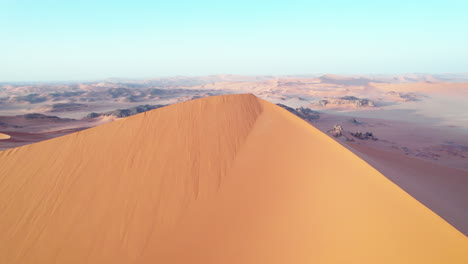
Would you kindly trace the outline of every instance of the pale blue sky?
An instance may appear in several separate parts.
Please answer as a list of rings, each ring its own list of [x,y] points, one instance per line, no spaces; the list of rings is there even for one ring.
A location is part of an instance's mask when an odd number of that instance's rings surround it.
[[[277,75],[294,74],[333,73],[337,74],[422,72],[427,73],[468,72],[468,0],[423,1],[397,0],[389,1],[364,0],[348,1],[262,1],[239,0],[235,1],[214,1],[210,0],[188,1],[169,0],[165,1],[136,0],[132,1],[64,0],[0,0],[0,81],[69,80],[97,79],[111,77],[141,78],[176,75],[239,74],[273,74]]]

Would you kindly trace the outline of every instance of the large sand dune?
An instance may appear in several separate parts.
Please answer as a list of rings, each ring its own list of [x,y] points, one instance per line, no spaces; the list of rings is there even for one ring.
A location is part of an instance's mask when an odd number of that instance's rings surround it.
[[[163,108],[62,137],[18,148],[0,152],[0,263],[291,263],[468,263],[468,239],[462,234],[366,163],[329,137],[287,111],[250,95],[229,95],[195,100]]]

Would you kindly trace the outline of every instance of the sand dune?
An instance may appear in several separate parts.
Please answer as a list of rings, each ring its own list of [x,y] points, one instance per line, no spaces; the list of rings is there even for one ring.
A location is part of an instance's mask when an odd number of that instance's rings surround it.
[[[0,140],[7,139],[11,138],[10,137],[10,136],[6,134],[0,133]]]
[[[195,100],[158,109],[80,132],[22,147],[0,152],[0,263],[307,263],[468,263],[468,239],[458,231],[344,147],[286,110],[250,95],[228,95]]]
[[[410,157],[406,155],[388,152],[384,150],[370,147],[351,142],[347,144],[360,156],[371,164],[399,186],[405,190],[418,200],[431,209],[466,235],[468,235],[468,205],[466,195],[466,191],[468,187],[467,171],[460,170],[439,165]]]

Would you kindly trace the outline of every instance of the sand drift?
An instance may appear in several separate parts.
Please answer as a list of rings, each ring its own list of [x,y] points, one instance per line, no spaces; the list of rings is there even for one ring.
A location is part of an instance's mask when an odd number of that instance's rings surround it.
[[[5,134],[1,133],[0,134],[0,140],[10,139],[11,138],[10,135]]]

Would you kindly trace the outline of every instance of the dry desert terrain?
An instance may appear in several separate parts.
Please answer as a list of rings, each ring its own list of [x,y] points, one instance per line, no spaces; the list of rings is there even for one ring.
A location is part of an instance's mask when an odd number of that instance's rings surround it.
[[[0,152],[0,262],[6,263],[313,263],[467,263],[468,240],[465,235],[367,163],[328,135],[281,107],[248,94],[240,94],[197,99],[157,109],[64,136]]]

